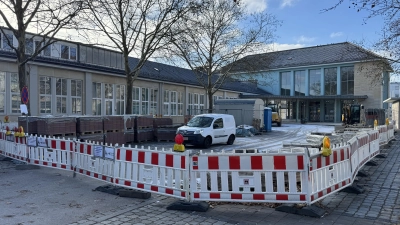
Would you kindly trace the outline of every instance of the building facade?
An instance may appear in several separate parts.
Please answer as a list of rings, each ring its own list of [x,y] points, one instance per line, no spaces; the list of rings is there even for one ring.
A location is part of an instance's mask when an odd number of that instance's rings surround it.
[[[123,69],[122,54],[111,50],[89,46],[79,43],[59,40],[45,49],[34,61],[30,61],[27,66],[30,112],[31,116],[40,116],[51,115],[55,116],[112,115],[125,115],[126,95],[133,94],[133,113],[139,115],[146,115],[171,117],[174,123],[183,123],[185,115],[201,112],[209,106],[203,87],[199,86],[195,76],[190,70],[159,63],[148,61],[144,66],[138,79],[134,81],[132,93],[126,93],[126,79]],[[6,40],[5,35],[1,34],[0,49],[0,116],[8,115],[14,120],[21,115],[20,106],[20,92],[18,82],[18,73],[15,54]],[[220,90],[215,93],[214,98],[238,98],[240,93],[253,94],[267,93],[257,88],[254,83],[232,81],[225,84]],[[26,47],[27,54],[34,52],[39,40],[31,39],[28,33]],[[129,58],[129,64],[133,67],[137,62],[137,58]],[[17,47],[17,41],[13,37],[13,45]],[[12,33],[6,33],[7,37],[12,38]]]
[[[258,87],[271,94],[263,95],[251,96],[241,95],[240,98],[262,98],[265,102],[278,104],[282,119],[299,121],[303,119],[314,122],[341,122],[342,107],[346,104],[362,104],[366,109],[379,108],[388,108],[387,104],[382,102],[389,97],[389,76],[392,69],[387,62],[377,55],[351,43],[340,43],[296,49],[248,56],[238,61],[231,72],[243,75],[250,72],[258,81]]]

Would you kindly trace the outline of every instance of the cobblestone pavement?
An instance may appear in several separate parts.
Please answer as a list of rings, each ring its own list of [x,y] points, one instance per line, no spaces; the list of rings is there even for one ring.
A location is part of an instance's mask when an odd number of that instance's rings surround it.
[[[368,178],[358,176],[357,184],[364,187],[365,191],[363,194],[354,194],[342,192],[335,193],[320,202],[320,206],[324,207],[328,213],[322,218],[315,218],[290,214],[276,211],[266,206],[251,204],[235,204],[223,203],[215,205],[206,212],[176,211],[165,209],[169,204],[173,203],[176,199],[153,194],[151,198],[146,200],[115,197],[99,192],[92,192],[89,188],[100,184],[83,176],[75,178],[73,185],[73,178],[64,175],[64,171],[53,170],[47,168],[32,172],[26,172],[25,176],[34,178],[35,174],[40,178],[29,192],[36,195],[42,194],[45,201],[37,203],[43,208],[35,209],[29,208],[41,220],[20,220],[26,215],[17,213],[21,206],[11,200],[10,189],[7,193],[3,190],[7,188],[18,190],[20,185],[24,190],[28,188],[29,183],[25,183],[23,179],[19,186],[6,186],[14,184],[10,181],[4,182],[3,178],[9,179],[15,176],[21,176],[24,180],[23,173],[14,170],[15,166],[12,162],[2,161],[0,156],[0,212],[0,224],[20,225],[24,224],[69,224],[73,225],[94,224],[128,225],[133,224],[197,224],[274,224],[285,225],[300,224],[305,225],[312,224],[359,225],[380,224],[400,224],[400,201],[399,197],[400,181],[400,135],[396,135],[396,140],[383,148],[382,152],[387,154],[387,158],[375,158],[376,166],[363,166],[362,171],[369,174]],[[70,190],[66,195],[74,193],[80,184],[84,192],[78,196],[88,195],[88,199],[103,198],[95,204],[106,203],[97,208],[73,217],[69,216],[68,220],[62,219],[58,221],[53,218],[59,218],[69,210],[67,206],[64,211],[62,207],[52,210],[52,206],[46,204],[52,201],[59,205],[65,204],[62,199],[53,200],[49,198],[49,192],[55,192],[53,188],[42,192],[35,191],[34,187],[45,189],[39,185],[50,182],[59,183],[57,188],[65,187],[58,192],[63,193]],[[72,195],[66,200],[71,207],[71,202],[82,204],[80,211],[90,207],[76,196]],[[16,217],[10,218],[10,211],[15,211]],[[47,214],[38,214],[44,210]],[[1,213],[8,210],[7,214]]]
[[[400,138],[398,135],[396,140],[392,141],[391,143],[383,148],[382,152],[387,154],[387,158],[377,158],[373,160],[378,166],[369,166],[365,165],[361,170],[370,175],[367,177],[357,177],[356,184],[363,187],[365,191],[363,194],[357,194],[341,192],[335,193],[324,199],[319,205],[329,212],[322,218],[314,218],[305,216],[295,215],[277,211],[271,208],[262,205],[248,204],[237,204],[227,203],[217,204],[204,213],[200,212],[176,211],[166,210],[166,207],[176,200],[171,198],[158,196],[150,200],[138,205],[108,214],[101,214],[73,223],[73,225],[84,224],[121,224],[125,225],[132,224],[199,224],[203,225],[212,224],[274,224],[285,225],[300,224],[304,225],[313,224],[358,225],[387,224],[400,224],[400,201],[399,197],[400,179],[400,145]]]

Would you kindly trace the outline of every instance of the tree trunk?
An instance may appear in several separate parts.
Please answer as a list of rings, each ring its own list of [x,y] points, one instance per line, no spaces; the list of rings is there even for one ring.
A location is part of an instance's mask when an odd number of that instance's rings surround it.
[[[211,113],[213,112],[213,96],[211,90],[207,90],[208,101],[209,103],[208,108],[208,112]]]
[[[131,72],[128,61],[128,54],[124,54],[125,65],[126,83],[127,86],[126,91],[126,107],[125,114],[132,114],[132,102],[133,98],[132,93],[133,88],[132,86],[133,82],[133,78],[131,74]]]

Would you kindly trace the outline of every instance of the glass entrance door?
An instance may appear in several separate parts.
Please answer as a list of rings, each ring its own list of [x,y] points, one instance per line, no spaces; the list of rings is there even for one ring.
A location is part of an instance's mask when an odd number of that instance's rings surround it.
[[[310,102],[309,105],[309,121],[312,122],[320,122],[320,102]]]

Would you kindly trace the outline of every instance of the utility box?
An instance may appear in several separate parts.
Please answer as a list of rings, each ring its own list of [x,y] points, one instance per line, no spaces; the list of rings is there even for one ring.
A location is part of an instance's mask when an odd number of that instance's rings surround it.
[[[255,119],[260,122],[261,127],[264,123],[264,101],[261,99],[217,99],[214,103],[214,113],[229,114],[234,116],[237,125],[253,125],[254,118]]]
[[[270,132],[272,129],[272,109],[268,107],[265,107],[264,110],[264,127],[265,131]]]

